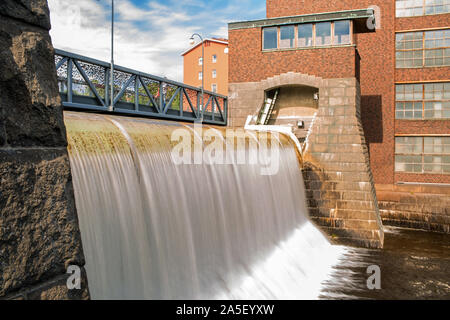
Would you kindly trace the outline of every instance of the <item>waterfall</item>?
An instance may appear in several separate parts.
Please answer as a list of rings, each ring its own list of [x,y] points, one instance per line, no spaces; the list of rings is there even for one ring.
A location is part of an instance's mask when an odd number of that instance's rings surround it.
[[[282,135],[270,137],[270,143],[279,145],[279,166],[276,174],[261,175],[262,163],[194,164],[175,164],[170,154],[177,143],[171,140],[174,130],[183,129],[193,132],[193,125],[136,118],[65,112],[70,161],[90,291],[92,299],[315,299],[320,294],[321,283],[325,281],[342,253],[341,247],[331,245],[326,238],[308,219],[303,180],[295,146]],[[242,147],[247,152],[259,144],[261,139],[258,133],[249,132],[250,142],[227,151],[233,157]],[[212,129],[220,134],[225,145],[225,129]],[[197,134],[192,139],[193,144],[202,137]]]

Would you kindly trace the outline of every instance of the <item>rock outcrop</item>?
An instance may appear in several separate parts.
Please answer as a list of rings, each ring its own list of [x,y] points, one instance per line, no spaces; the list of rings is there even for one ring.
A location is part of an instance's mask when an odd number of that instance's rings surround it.
[[[54,52],[49,33],[50,23],[48,6],[46,0],[1,0],[0,5],[0,298],[15,299],[85,299],[89,297],[86,278],[83,268],[84,260],[72,185],[61,102],[59,97],[54,60]],[[82,271],[82,289],[69,290],[66,285],[68,265],[78,265]]]

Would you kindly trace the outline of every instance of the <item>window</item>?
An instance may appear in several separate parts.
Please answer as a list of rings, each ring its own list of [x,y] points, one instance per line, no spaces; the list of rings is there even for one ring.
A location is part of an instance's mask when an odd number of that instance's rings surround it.
[[[417,85],[396,85],[396,119],[423,119],[423,85],[419,84]]]
[[[450,65],[450,29],[446,30],[442,30],[430,31],[425,32],[425,66],[437,66]]]
[[[277,34],[278,32],[276,27],[271,27],[273,28],[264,28],[263,31],[263,49],[275,49],[278,47],[277,38],[278,38]]]
[[[310,23],[295,25],[265,28],[263,30],[263,50],[274,49],[286,49],[296,47],[295,40],[295,34],[297,34],[297,47],[301,48],[337,45],[348,45],[352,43],[352,34],[351,30],[352,26],[352,22],[347,20],[332,22]]]
[[[346,44],[350,44],[350,21],[338,21],[334,23],[334,31],[333,44],[335,45]]]
[[[202,80],[203,78],[203,73],[201,72],[199,72],[198,77],[199,80]]]
[[[212,78],[217,78],[217,72],[218,71],[214,70],[212,72]]]
[[[282,26],[284,27],[280,27],[280,48],[292,48],[296,45],[294,45],[294,40],[295,30],[294,26]]]
[[[422,165],[423,138],[423,137],[395,137],[395,172],[404,172],[421,173],[423,172]]]
[[[450,174],[450,137],[395,137],[395,171],[398,172],[423,173],[442,174]]]
[[[316,46],[320,46],[331,45],[331,23],[329,22],[325,22],[321,23],[317,23],[316,26],[316,40],[315,44]]]
[[[300,24],[302,25],[298,25],[298,47],[309,47],[313,45],[313,24]]]
[[[215,63],[217,62],[217,55],[215,54],[213,55],[212,56],[212,62]]]
[[[445,13],[449,13],[450,11],[450,0],[425,0],[425,14],[428,15],[438,14]]]
[[[404,17],[419,16],[446,13],[450,13],[450,0],[396,0],[396,17]]]
[[[423,67],[423,32],[413,32],[411,33],[402,33],[396,34],[396,67],[398,68]]]
[[[450,172],[450,137],[424,137],[424,167],[423,171],[426,172],[440,174],[440,173],[449,174]]]
[[[396,3],[396,16],[398,17],[419,16],[423,15],[423,4],[424,0],[397,0]]]
[[[212,84],[212,92],[217,93],[217,84]]]
[[[450,82],[444,83],[414,84],[406,84],[396,85],[396,119],[450,119]]]
[[[439,118],[450,119],[450,83],[445,83],[424,84],[424,114],[426,119]]]
[[[396,34],[396,68],[402,68],[425,67],[446,66],[450,65],[450,29],[440,30],[418,32],[400,33]]]
[[[201,56],[198,60],[198,64],[199,66],[203,65],[203,59]]]

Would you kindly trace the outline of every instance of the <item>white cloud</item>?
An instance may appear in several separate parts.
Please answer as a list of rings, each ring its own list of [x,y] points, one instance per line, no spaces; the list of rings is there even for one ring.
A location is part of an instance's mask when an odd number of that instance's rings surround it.
[[[180,55],[188,46],[189,36],[200,28],[195,26],[184,26],[174,23],[188,20],[187,16],[181,12],[174,12],[163,6],[150,5],[148,10],[136,7],[127,0],[118,0],[116,7],[116,16],[118,20],[115,25],[115,63],[126,67],[153,74],[166,76],[172,79],[182,81],[182,59]],[[110,61],[110,9],[93,0],[49,0],[52,26],[51,34],[54,47],[106,61]]]
[[[236,3],[248,2],[249,0],[230,1],[225,8],[214,11],[215,4],[198,0],[179,0],[175,2],[159,2],[152,0],[138,7],[129,0],[115,0],[116,15],[115,36],[115,63],[122,66],[157,75],[181,81],[183,70],[181,53],[189,47],[189,36],[195,32],[200,32],[205,36],[214,36],[227,37],[228,30],[227,25],[230,16],[235,12],[242,14],[243,10]],[[55,47],[105,61],[110,61],[110,1],[102,0],[48,0],[50,9],[52,26],[51,35]],[[187,11],[189,6],[195,6],[196,10]]]

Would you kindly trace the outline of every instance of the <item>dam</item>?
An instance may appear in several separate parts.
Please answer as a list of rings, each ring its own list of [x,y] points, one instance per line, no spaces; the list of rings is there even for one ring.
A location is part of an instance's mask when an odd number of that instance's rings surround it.
[[[68,134],[68,146],[78,213],[91,295],[95,299],[207,299],[211,298],[252,299],[317,299],[321,285],[344,250],[338,246],[332,246],[323,234],[308,220],[304,185],[298,155],[293,143],[283,136],[269,137],[270,143],[279,146],[279,164],[278,173],[273,175],[261,175],[261,164],[222,164],[176,165],[170,157],[174,144],[171,138],[173,131],[183,129],[188,130],[193,125],[111,116],[65,112],[65,121]],[[225,144],[225,129],[217,128],[219,142]],[[249,132],[246,137],[260,143],[258,133]],[[252,145],[248,140],[243,146],[248,152]],[[231,152],[237,154],[238,143]],[[202,138],[193,134],[192,140]]]
[[[197,299],[244,300],[341,299],[374,299],[422,297],[439,298],[448,296],[446,285],[450,238],[444,234],[430,234],[386,228],[387,246],[382,251],[332,244],[329,238],[309,217],[300,155],[294,143],[286,136],[274,133],[266,135],[253,131],[240,131],[229,140],[226,129],[204,125],[201,131],[196,131],[194,124],[65,111],[64,116],[67,131],[69,156],[91,299]],[[366,290],[367,267],[378,264],[383,270],[382,290]],[[185,142],[191,147],[192,163],[180,163],[174,153],[182,132],[187,133]],[[208,161],[209,155],[203,151],[213,144],[224,147],[224,157],[235,160],[214,163]],[[268,174],[262,169],[273,161],[279,161],[278,171]],[[266,138],[271,147],[260,153],[259,149]],[[236,162],[239,152],[243,151],[247,161]],[[204,161],[193,164],[198,152]],[[207,139],[208,132],[215,132],[214,139]],[[408,277],[412,272],[418,276],[418,281]],[[254,160],[250,161],[252,152],[258,151]],[[200,143],[203,148],[195,149],[195,143]],[[399,273],[399,267],[410,272]]]

